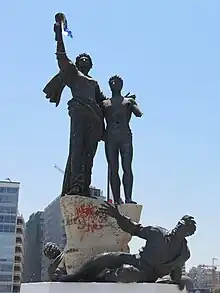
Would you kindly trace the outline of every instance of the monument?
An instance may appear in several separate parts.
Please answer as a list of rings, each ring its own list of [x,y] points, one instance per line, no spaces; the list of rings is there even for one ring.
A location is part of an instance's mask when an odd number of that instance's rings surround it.
[[[112,76],[109,81],[113,96],[108,100],[101,91],[97,81],[92,78],[89,74],[93,64],[90,56],[85,53],[79,55],[74,64],[67,56],[63,40],[63,31],[71,36],[64,13],[58,13],[55,17],[54,31],[57,44],[56,56],[60,70],[58,74],[54,76],[44,89],[47,99],[58,106],[60,102],[62,92],[65,86],[69,87],[73,97],[68,103],[68,108],[70,119],[70,136],[69,153],[67,161],[60,200],[61,211],[63,216],[67,242],[65,249],[61,251],[55,243],[46,243],[44,251],[45,256],[52,260],[48,270],[48,276],[51,282],[40,284],[22,284],[21,293],[54,292],[86,292],[92,289],[96,291],[111,291],[115,290],[118,292],[135,290],[162,293],[168,292],[174,293],[179,289],[183,290],[186,282],[182,275],[182,266],[190,256],[187,244],[186,237],[193,235],[196,229],[196,224],[192,216],[184,216],[172,231],[159,227],[149,226],[145,227],[139,224],[142,206],[133,201],[132,195],[133,177],[131,166],[133,153],[132,146],[132,136],[129,124],[132,113],[140,118],[142,114],[133,96],[121,96],[123,81],[119,76]],[[98,144],[102,139],[105,143],[106,155],[110,172],[110,178],[114,199],[114,205],[89,195],[89,188],[91,181],[92,167]],[[137,255],[130,254],[129,242],[134,235],[147,241],[146,245]],[[121,200],[120,191],[120,180],[117,173],[119,151],[121,155],[123,171],[123,182],[125,197],[125,203]]]

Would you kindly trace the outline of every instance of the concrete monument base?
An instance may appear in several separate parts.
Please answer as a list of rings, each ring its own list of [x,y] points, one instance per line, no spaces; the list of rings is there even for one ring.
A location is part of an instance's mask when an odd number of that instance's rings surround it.
[[[24,283],[21,285],[21,289],[20,293],[80,293],[87,293],[89,292],[104,293],[102,292],[109,293],[115,292],[120,293],[152,293],[177,293],[181,292],[185,293],[185,290],[179,291],[178,287],[175,285],[162,284],[148,283],[141,284],[133,283],[126,284],[120,283]]]
[[[116,220],[110,217],[97,213],[98,207],[99,209],[104,202],[104,200],[80,196],[76,196],[66,195],[60,199],[61,210],[64,220],[64,225],[67,238],[67,244],[64,251],[64,260],[66,269],[68,274],[71,274],[80,268],[83,263],[99,253],[120,251],[129,252],[129,248],[128,244],[131,239],[131,235],[121,230],[118,226]],[[134,222],[139,223],[142,209],[142,205],[128,204],[119,205],[120,213],[131,218]]]

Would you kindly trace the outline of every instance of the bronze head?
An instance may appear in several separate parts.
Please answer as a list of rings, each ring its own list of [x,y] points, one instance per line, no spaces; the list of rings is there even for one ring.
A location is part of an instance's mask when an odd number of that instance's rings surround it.
[[[118,92],[120,93],[123,87],[123,79],[119,76],[117,75],[113,75],[115,76],[110,77],[109,81],[109,85],[112,92]]]
[[[178,235],[183,238],[190,236],[194,234],[196,230],[196,223],[194,217],[188,215],[184,215],[177,224],[175,228],[172,230],[172,234],[177,235]]]
[[[52,260],[53,260],[58,256],[61,254],[61,250],[59,248],[55,243],[49,242],[45,244],[44,249],[44,255],[48,258]]]
[[[87,75],[93,66],[92,60],[90,56],[91,55],[89,55],[85,53],[81,53],[83,54],[79,54],[76,58],[76,59],[75,63],[78,69],[85,75]]]

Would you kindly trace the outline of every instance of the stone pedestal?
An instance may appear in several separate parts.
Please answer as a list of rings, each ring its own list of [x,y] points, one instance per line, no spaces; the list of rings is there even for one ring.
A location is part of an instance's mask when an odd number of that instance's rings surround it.
[[[80,293],[87,293],[91,292],[100,293],[110,293],[114,292],[121,293],[163,293],[186,293],[185,289],[184,291],[179,291],[178,287],[174,285],[146,283],[144,284],[131,283],[127,284],[119,283],[24,283],[21,285],[21,289],[20,293]]]
[[[99,253],[115,251],[120,251],[129,252],[129,248],[128,244],[131,239],[131,235],[122,231],[118,226],[115,219],[98,214],[97,209],[105,202],[101,199],[95,199],[79,196],[65,196],[60,199],[61,211],[64,219],[64,223],[67,240],[67,244],[64,251],[65,253],[64,260],[68,275],[69,274],[74,273],[86,261]],[[120,213],[127,216],[137,223],[140,221],[142,206],[133,204],[124,204],[119,206]]]

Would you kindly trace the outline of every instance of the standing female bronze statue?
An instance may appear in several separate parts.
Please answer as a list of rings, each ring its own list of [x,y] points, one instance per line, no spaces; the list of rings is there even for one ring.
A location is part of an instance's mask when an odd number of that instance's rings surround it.
[[[103,134],[103,125],[104,125],[102,112],[100,106],[101,102],[104,100],[104,96],[101,92],[98,83],[88,74],[93,65],[91,57],[87,54],[83,53],[76,58],[75,64],[67,57],[63,40],[62,29],[63,14],[58,13],[55,17],[56,21],[54,25],[55,39],[57,42],[57,49],[56,53],[58,64],[60,71],[46,86],[44,90],[47,98],[53,103],[59,104],[61,94],[64,87],[68,86],[72,93],[72,98],[68,103],[68,107],[70,119],[70,137],[69,154],[65,171],[61,197],[67,194],[72,195],[80,195],[89,196],[89,187],[91,183],[91,175],[93,164],[93,160],[97,150],[98,142],[100,141]]]

